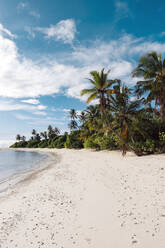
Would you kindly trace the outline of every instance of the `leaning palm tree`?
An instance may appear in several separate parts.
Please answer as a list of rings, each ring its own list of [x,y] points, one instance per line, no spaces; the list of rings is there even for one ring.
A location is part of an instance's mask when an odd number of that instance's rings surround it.
[[[139,64],[132,73],[133,77],[143,77],[144,79],[145,80],[138,81],[136,87],[136,92],[140,98],[143,94],[144,95],[146,99],[146,103],[151,103],[153,100],[155,103],[155,113],[157,113],[157,107],[159,107],[159,112],[162,119],[165,119],[165,58],[163,61],[161,54],[159,55],[155,52],[150,52],[140,58]]]

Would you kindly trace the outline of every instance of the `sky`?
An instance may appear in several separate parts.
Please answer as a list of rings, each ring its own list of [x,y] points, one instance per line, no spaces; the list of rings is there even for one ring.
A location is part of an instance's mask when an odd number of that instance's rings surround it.
[[[86,108],[85,97],[80,97],[80,93],[81,89],[91,87],[88,80],[89,72],[93,70],[110,69],[110,79],[118,78],[128,85],[133,86],[138,79],[131,79],[131,72],[136,66],[141,55],[150,51],[155,51],[165,53],[165,28],[164,23],[165,1],[161,0],[124,0],[94,0],[46,0],[29,0],[25,1],[15,0],[1,0],[0,3],[0,147],[9,146],[15,139],[16,134],[25,135],[28,139],[34,127],[38,132],[46,130],[48,125],[59,127],[61,132],[68,131],[68,111],[72,108],[81,111]]]

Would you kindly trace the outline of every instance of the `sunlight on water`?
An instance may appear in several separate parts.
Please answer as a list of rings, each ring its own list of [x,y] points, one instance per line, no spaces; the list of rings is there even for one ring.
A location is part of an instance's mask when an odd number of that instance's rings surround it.
[[[35,152],[14,151],[5,150],[1,150],[3,151],[0,151],[0,181],[1,181],[15,174],[19,173],[24,172],[37,167],[42,161],[48,157],[46,156],[48,155]]]

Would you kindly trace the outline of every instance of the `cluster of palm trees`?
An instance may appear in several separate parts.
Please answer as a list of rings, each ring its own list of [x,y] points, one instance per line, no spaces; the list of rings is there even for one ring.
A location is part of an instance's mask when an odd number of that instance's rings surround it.
[[[29,140],[32,141],[36,141],[41,142],[39,141],[43,140],[54,139],[52,138],[56,137],[60,134],[60,130],[57,127],[53,128],[50,124],[47,129],[47,131],[42,132],[38,133],[35,129],[33,129],[31,135],[32,133],[32,135]],[[19,134],[16,135],[16,140],[19,141],[26,141],[26,137],[24,136],[22,136]]]
[[[19,134],[16,135],[16,140],[19,141],[25,141],[26,139],[26,137],[24,136],[22,136]]]
[[[125,155],[127,149],[132,149],[135,153],[139,153],[135,147],[127,142],[130,140],[134,143],[133,134],[135,130],[141,135],[146,135],[141,128],[138,118],[144,116],[145,111],[151,116],[154,107],[154,113],[152,117],[164,123],[165,117],[165,58],[163,61],[161,55],[159,55],[155,52],[151,52],[141,57],[138,65],[132,73],[132,77],[139,77],[140,79],[133,90],[124,85],[119,79],[111,80],[108,79],[108,75],[110,72],[105,73],[103,68],[101,72],[94,71],[90,72],[91,77],[89,80],[93,88],[88,89],[84,89],[81,91],[81,95],[88,95],[87,103],[90,103],[92,100],[97,99],[99,103],[101,118],[103,122],[102,124],[106,131],[108,127],[110,131],[114,133],[119,140],[123,151],[123,155]]]
[[[90,76],[89,81],[92,86],[88,89],[84,89],[81,91],[81,95],[87,95],[87,102],[88,104],[95,100],[97,104],[88,105],[86,109],[80,113],[79,115],[75,109],[71,109],[69,113],[70,122],[69,125],[71,132],[70,134],[65,133],[62,138],[59,134],[59,129],[49,126],[47,131],[38,133],[33,129],[31,140],[36,140],[39,142],[45,140],[53,140],[53,147],[63,147],[77,148],[90,146],[107,148],[122,148],[123,155],[125,155],[127,150],[134,151],[137,155],[141,155],[144,152],[150,152],[161,151],[165,152],[165,59],[163,60],[161,55],[159,55],[155,52],[151,52],[144,55],[140,58],[138,66],[132,71],[132,77],[138,78],[136,85],[131,88],[127,86],[119,79],[109,79],[110,71],[101,70],[101,72],[95,71],[90,72]],[[17,140],[25,140],[24,136],[17,135]],[[60,146],[57,141],[59,135]],[[51,143],[49,142],[44,144],[46,145]]]

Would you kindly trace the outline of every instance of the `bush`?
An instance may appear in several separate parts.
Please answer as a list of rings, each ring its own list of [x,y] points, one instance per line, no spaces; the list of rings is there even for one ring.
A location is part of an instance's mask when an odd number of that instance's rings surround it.
[[[94,148],[98,150],[113,150],[118,148],[119,146],[117,142],[117,140],[115,136],[116,135],[110,134],[108,136],[104,136],[103,132],[102,134],[96,135],[94,135],[85,140],[84,145],[85,148]]]
[[[25,148],[27,146],[27,142],[25,141],[19,141],[21,142],[17,142],[10,146],[10,148]]]
[[[89,138],[85,140],[84,144],[84,148],[90,148],[99,149],[100,148],[95,142],[95,138],[93,137],[89,137]]]
[[[154,141],[155,140],[151,140],[147,139],[148,140],[141,142],[143,141],[133,143],[132,145],[137,151],[147,154],[154,153],[156,149],[156,145]]]
[[[64,145],[67,139],[67,136],[65,135],[61,135],[63,136],[59,136],[55,141],[51,143],[51,147],[54,148],[58,148],[59,149],[64,148]]]
[[[100,148],[100,150],[113,150],[118,148],[118,144],[116,138],[112,133],[111,135],[105,136],[100,136],[96,137],[95,142]]]
[[[44,148],[48,147],[48,140],[42,140],[38,145],[39,148]]]
[[[25,147],[30,148],[38,148],[38,146],[40,142],[36,140],[29,140],[27,146]]]
[[[73,149],[71,148],[79,149],[83,148],[83,143],[80,139],[80,132],[76,130],[77,131],[73,131],[69,134],[71,135],[67,135],[66,141],[64,145],[66,149],[67,148]]]

